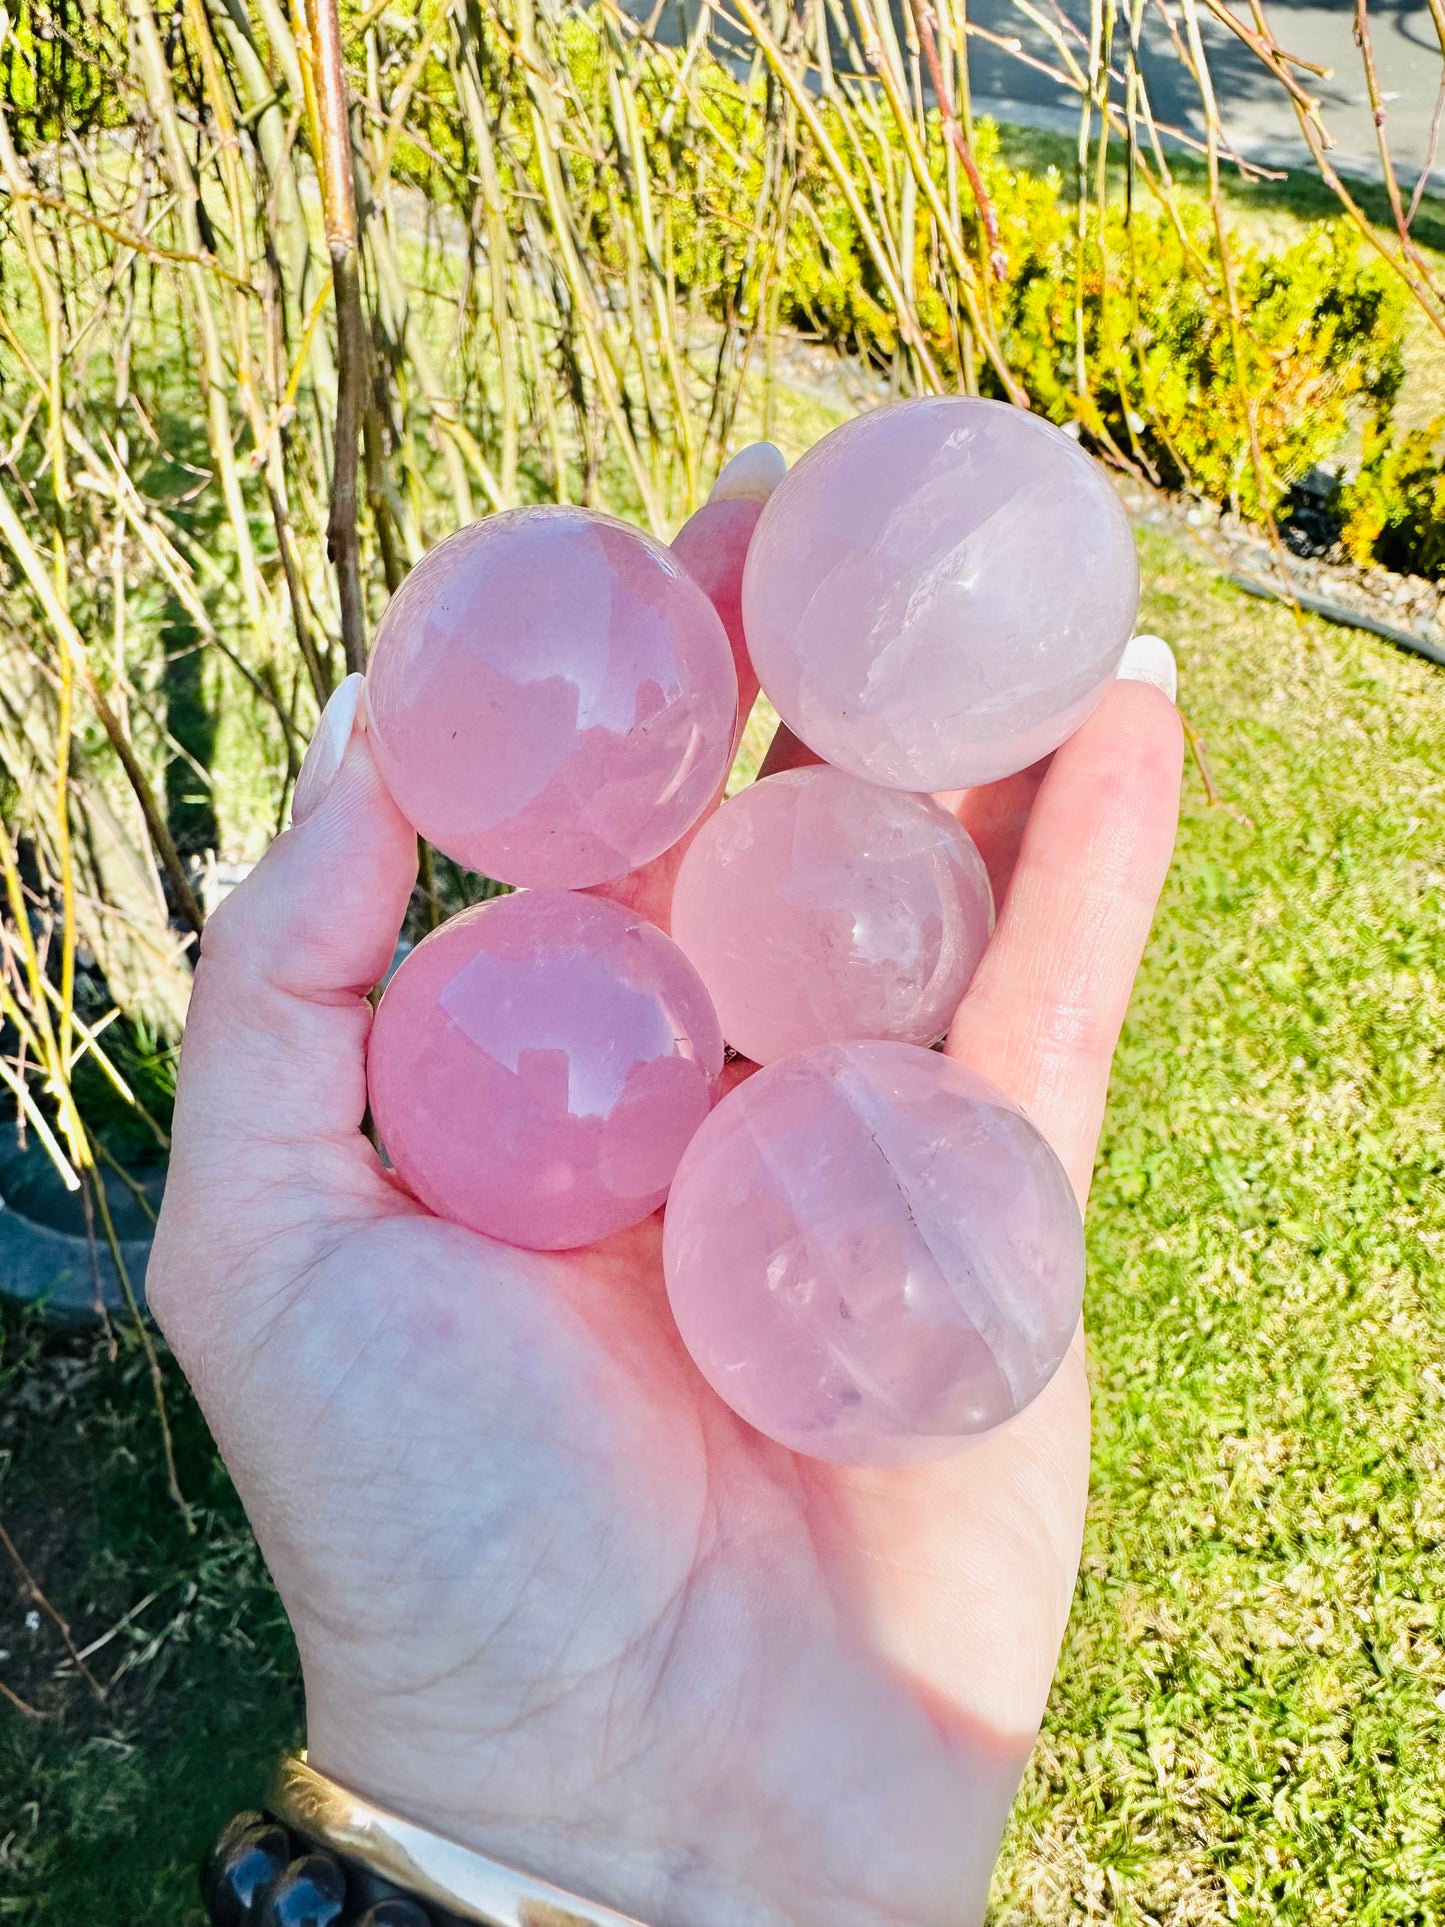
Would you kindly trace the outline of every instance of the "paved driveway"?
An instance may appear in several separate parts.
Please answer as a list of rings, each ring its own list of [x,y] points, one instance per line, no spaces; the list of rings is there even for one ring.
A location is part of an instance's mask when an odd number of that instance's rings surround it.
[[[1287,51],[1336,70],[1328,82],[1300,76],[1322,100],[1327,127],[1336,139],[1334,158],[1341,171],[1378,178],[1379,163],[1362,62],[1353,40],[1354,0],[1265,0],[1267,17],[1277,41]],[[1371,32],[1395,165],[1408,193],[1425,159],[1442,76],[1441,51],[1426,0],[1368,0]],[[1244,156],[1274,165],[1311,165],[1288,98],[1248,49],[1200,5],[1202,28],[1227,136]],[[1000,119],[1070,131],[1076,126],[1075,96],[1047,76],[976,37],[971,41],[970,74],[975,103]],[[1172,47],[1159,0],[1148,0],[1142,61],[1157,116],[1191,134],[1203,134],[1197,89]],[[1021,41],[1027,51],[1057,65],[1049,40],[1006,0],[969,0],[968,15],[977,25]],[[696,18],[699,0],[664,0],[658,30],[673,40]],[[1062,14],[1086,31],[1090,0],[1035,0],[1038,12]],[[1127,0],[1115,0],[1118,45],[1127,39]],[[641,19],[653,14],[655,0],[622,0]],[[1445,188],[1445,137],[1442,133],[1442,154],[1431,179]],[[890,0],[900,27],[909,0]],[[1247,0],[1230,0],[1241,19],[1251,19]],[[724,30],[719,37],[738,50],[743,36]],[[1178,22],[1180,0],[1162,0]],[[716,0],[725,15],[727,0]]]
[[[1312,0],[1307,4],[1266,2],[1266,14],[1276,39],[1287,51],[1336,70],[1330,82],[1299,76],[1322,101],[1326,126],[1338,142],[1334,158],[1343,171],[1378,176],[1379,162],[1362,61],[1353,39],[1353,0]],[[1369,18],[1392,155],[1408,186],[1425,160],[1442,71],[1439,41],[1425,0],[1371,0]],[[1275,164],[1309,164],[1290,101],[1250,51],[1200,7],[1202,29],[1226,133],[1245,156]],[[1074,126],[1073,100],[1055,82],[976,38],[971,49],[970,72],[975,101],[1001,118],[1042,125]],[[1173,49],[1156,0],[1147,9],[1142,63],[1156,115],[1198,135],[1204,131],[1196,87]],[[973,0],[969,16],[982,27],[1021,39],[1027,49],[1058,64],[1044,37],[1006,0]],[[1061,0],[1065,14],[1087,27],[1088,0]],[[1116,22],[1115,35],[1127,34],[1123,18]],[[1234,9],[1245,21],[1251,18],[1246,5]],[[1438,164],[1432,179],[1439,185],[1445,172]]]

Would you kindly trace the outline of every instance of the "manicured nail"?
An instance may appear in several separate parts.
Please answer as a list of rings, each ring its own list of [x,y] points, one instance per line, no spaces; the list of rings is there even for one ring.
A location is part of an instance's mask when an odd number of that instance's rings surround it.
[[[1162,637],[1150,634],[1139,634],[1131,638],[1126,647],[1117,672],[1119,679],[1147,682],[1160,689],[1172,702],[1177,704],[1178,674],[1176,660],[1171,647]]]
[[[328,700],[299,772],[293,797],[292,822],[301,824],[320,807],[340,768],[347,747],[358,721],[361,697],[365,679],[359,671],[345,677]]]
[[[786,459],[778,448],[770,442],[760,441],[743,447],[727,462],[717,477],[708,499],[713,502],[732,499],[751,499],[765,501],[786,473]]]

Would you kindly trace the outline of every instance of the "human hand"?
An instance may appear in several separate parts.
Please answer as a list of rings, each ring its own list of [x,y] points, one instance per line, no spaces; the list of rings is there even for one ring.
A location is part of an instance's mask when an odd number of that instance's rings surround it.
[[[981,1920],[1002,1829],[1049,1692],[1077,1565],[1088,1475],[1088,1403],[1081,1335],[1047,1390],[1013,1422],[942,1464],[862,1472],[801,1459],[752,1432],[713,1396],[682,1349],[667,1312],[657,1219],[585,1252],[533,1255],[428,1216],[386,1171],[362,1131],[369,989],[386,970],[415,875],[415,839],[383,789],[363,731],[332,713],[312,754],[296,822],[209,923],[185,1041],[171,1172],[146,1289],[220,1444],[290,1616],[301,1654],[312,1762],[355,1790],[464,1844],[662,1927],[906,1923],[954,1927]],[[1051,1140],[1084,1199],[1118,1032],[1173,844],[1181,758],[1178,717],[1157,689],[1123,681],[1048,765],[960,799],[960,812],[987,858],[1001,912],[993,941],[946,1045],[1018,1101]],[[737,588],[756,503],[705,506],[678,541],[736,633]],[[616,891],[664,919],[673,864],[665,859]]]

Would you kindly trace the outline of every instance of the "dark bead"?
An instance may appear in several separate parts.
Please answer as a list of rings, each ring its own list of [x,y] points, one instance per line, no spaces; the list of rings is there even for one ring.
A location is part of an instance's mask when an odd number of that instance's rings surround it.
[[[432,1927],[431,1918],[422,1907],[415,1902],[398,1896],[383,1900],[367,1910],[356,1923],[356,1927]]]
[[[327,1853],[309,1853],[291,1862],[267,1890],[256,1916],[255,1927],[336,1927],[346,1912],[346,1878],[338,1861]]]
[[[256,1813],[241,1813],[229,1824],[214,1847],[202,1874],[202,1891],[213,1927],[252,1927],[257,1895],[281,1874],[292,1857],[292,1845],[284,1828]]]
[[[373,1871],[355,1862],[348,1862],[347,1867],[348,1897],[353,1913],[362,1914],[382,1901],[405,1898],[402,1889]]]

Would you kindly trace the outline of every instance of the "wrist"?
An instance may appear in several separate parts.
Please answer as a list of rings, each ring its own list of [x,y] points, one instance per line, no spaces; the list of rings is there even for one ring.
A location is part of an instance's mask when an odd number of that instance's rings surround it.
[[[238,1814],[218,1839],[202,1872],[202,1889],[212,1927],[370,1927],[641,1927],[633,1918],[469,1848],[357,1794],[317,1768],[303,1755],[284,1758],[274,1776],[265,1811]]]
[[[373,1724],[364,1734],[329,1722],[314,1726],[309,1758],[324,1772],[367,1798],[491,1860],[649,1927],[860,1927],[978,1927],[985,1915],[993,1862],[1028,1750],[1027,1743],[1002,1743],[954,1777],[943,1798],[896,1762],[859,1762],[878,1797],[842,1798],[837,1773],[786,1748],[787,1759],[720,1762],[705,1800],[683,1785],[654,1782],[642,1798],[619,1794],[617,1773],[588,1774],[585,1738],[558,1743],[551,1783],[540,1786],[510,1734],[412,1733],[404,1743]]]
[[[901,1690],[896,1673],[852,1644],[769,1615],[767,1644],[722,1613],[712,1629],[731,1643],[678,1654],[662,1691],[654,1651],[578,1649],[539,1606],[521,1633],[506,1619],[442,1645],[402,1620],[395,1600],[386,1607],[397,1634],[383,1641],[323,1635],[314,1618],[293,1611],[305,1673],[308,1743],[312,1763],[358,1793],[468,1848],[654,1927],[898,1927],[974,1927],[984,1918],[993,1863],[1033,1736]]]
[[[644,1827],[628,1826],[622,1819],[594,1820],[584,1810],[565,1816],[540,1810],[536,1802],[507,1797],[505,1771],[496,1774],[504,1789],[487,1797],[466,1789],[466,1775],[440,1774],[411,1753],[390,1753],[384,1763],[369,1747],[339,1753],[324,1744],[308,1748],[307,1760],[329,1779],[404,1820],[529,1883],[559,1890],[575,1902],[565,1927],[576,1927],[595,1917],[613,1923],[641,1922],[647,1927],[789,1927],[789,1915],[765,1895],[752,1891],[696,1847],[652,1841]]]

